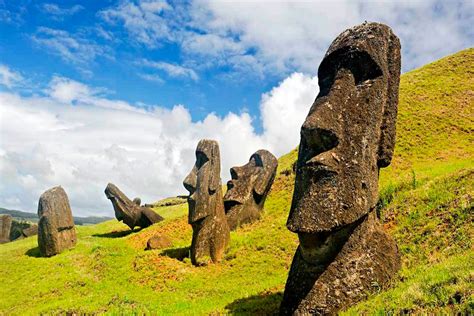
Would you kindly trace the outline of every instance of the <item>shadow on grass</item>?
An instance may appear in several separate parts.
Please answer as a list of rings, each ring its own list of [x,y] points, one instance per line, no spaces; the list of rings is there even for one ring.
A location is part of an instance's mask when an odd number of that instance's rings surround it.
[[[34,257],[38,258],[41,257],[40,250],[39,252],[39,247],[34,247],[36,248],[32,248],[26,251],[25,254],[26,255],[30,257]]]
[[[279,311],[279,307],[283,296],[283,292],[279,292],[273,293],[263,292],[263,293],[256,295],[244,298],[238,299],[233,302],[229,304],[225,307],[229,312],[229,314],[236,315],[278,315]]]
[[[117,231],[115,231],[107,233],[99,234],[93,234],[92,236],[96,237],[107,238],[119,238],[124,237],[130,234],[138,232],[143,228],[137,228],[133,230]]]
[[[186,258],[189,258],[190,254],[189,256],[190,247],[188,245],[188,247],[169,249],[167,249],[161,252],[161,255],[167,256],[171,258],[178,259],[176,260],[182,261]]]

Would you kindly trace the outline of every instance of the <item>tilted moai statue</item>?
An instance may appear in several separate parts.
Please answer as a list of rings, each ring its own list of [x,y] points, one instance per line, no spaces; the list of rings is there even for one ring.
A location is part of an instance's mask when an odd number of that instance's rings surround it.
[[[57,186],[50,189],[43,193],[40,197],[38,205],[38,214],[39,218],[38,227],[38,244],[41,255],[47,257],[53,256],[60,253],[64,250],[74,247],[77,241],[76,233],[72,213],[67,194],[61,186]]]
[[[10,241],[10,234],[12,223],[12,216],[7,214],[2,214],[4,215],[0,215],[0,244],[2,243],[6,243]]]
[[[211,260],[216,263],[221,260],[229,242],[230,236],[229,227],[225,215],[222,194],[222,186],[220,176],[220,155],[218,143],[216,141],[203,139],[199,142],[196,149],[196,161],[194,167],[183,182],[184,187],[189,191],[188,203],[189,211],[188,222],[192,225],[193,233],[191,248],[191,260],[194,265],[202,265],[206,264]]]
[[[234,167],[230,169],[231,179],[227,184],[227,191],[224,197],[224,203],[227,220],[231,231],[244,224],[253,222],[259,219],[268,193],[270,190],[274,180],[278,163],[277,159],[273,154],[266,150],[259,150],[251,156],[249,161],[246,165],[238,167]]]
[[[137,201],[138,197],[133,202],[113,184],[109,183],[105,190],[105,194],[112,203],[115,213],[116,220],[122,221],[132,229],[137,226],[144,228],[164,220],[161,216],[148,207],[143,207],[138,204],[142,201]]]
[[[400,267],[400,258],[396,244],[384,231],[377,217],[375,208],[378,198],[378,179],[379,169],[390,165],[394,147],[400,73],[400,41],[388,26],[376,23],[365,23],[345,31],[334,40],[319,67],[318,74],[320,91],[302,127],[293,199],[287,225],[289,230],[298,234],[300,244],[295,253],[289,274],[280,311],[282,315],[332,314],[364,298],[368,292],[384,287]]]
[[[137,197],[133,199],[133,204],[134,202],[137,206],[141,206],[141,199],[138,197]]]

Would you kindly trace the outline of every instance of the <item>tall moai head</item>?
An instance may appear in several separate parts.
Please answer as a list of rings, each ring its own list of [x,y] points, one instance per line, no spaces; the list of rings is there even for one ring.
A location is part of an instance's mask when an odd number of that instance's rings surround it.
[[[376,23],[365,23],[345,31],[336,38],[329,48],[318,70],[320,92],[314,102],[302,127],[293,199],[287,224],[289,230],[298,234],[300,243],[292,262],[280,310],[280,314],[332,314],[362,299],[372,290],[373,283],[385,286],[401,265],[396,243],[385,233],[376,216],[375,207],[378,197],[378,181],[379,169],[390,165],[394,147],[400,73],[400,42],[388,26]]]
[[[230,233],[228,224],[225,215],[222,194],[222,189],[220,177],[220,156],[218,142],[211,140],[201,140],[198,144],[196,150],[196,161],[191,171],[183,182],[184,187],[189,191],[188,202],[189,212],[188,221],[192,225],[193,231],[192,243],[190,248],[191,260],[194,265],[204,265],[211,261],[218,262],[222,259],[230,238]]]
[[[231,178],[227,184],[227,191],[224,197],[224,203],[226,214],[230,229],[233,230],[242,224],[253,222],[259,218],[267,195],[273,183],[275,176],[278,162],[275,156],[267,150],[257,150],[250,158],[248,163],[242,166],[230,168]]]
[[[400,42],[388,26],[376,23],[366,23],[345,31],[336,38],[328,50],[319,68],[318,73],[320,91],[301,129],[301,139],[297,164],[295,188],[290,214],[287,224],[288,229],[294,232],[304,234],[328,231],[354,222],[366,214],[375,206],[378,195],[378,176],[379,168],[389,166],[392,157],[395,141],[395,128],[398,100],[398,90],[400,74]]]
[[[218,196],[223,196],[220,194],[216,194],[218,190],[221,190],[220,167],[220,155],[218,143],[216,141],[204,139],[199,142],[196,149],[196,161],[194,166],[183,182],[184,187],[189,191],[188,203],[189,205],[189,224],[194,223],[209,216],[214,215],[216,208],[223,201],[218,201]]]

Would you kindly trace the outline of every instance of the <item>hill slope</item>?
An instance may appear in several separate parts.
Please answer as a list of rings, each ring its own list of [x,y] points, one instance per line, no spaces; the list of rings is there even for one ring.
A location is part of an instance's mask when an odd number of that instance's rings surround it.
[[[30,238],[0,246],[0,314],[27,314],[65,312],[162,313],[196,314],[223,313],[271,313],[277,311],[292,257],[297,245],[297,237],[286,229],[285,224],[291,201],[294,177],[291,170],[297,154],[295,150],[280,158],[277,179],[267,200],[262,220],[231,233],[231,245],[222,264],[197,268],[191,265],[187,254],[192,232],[186,217],[187,205],[181,204],[155,208],[167,220],[140,231],[129,232],[123,224],[113,221],[86,227],[77,227],[79,238],[77,247],[52,258],[39,258],[36,239]],[[397,143],[393,165],[381,173],[380,207],[384,225],[397,241],[402,254],[403,267],[390,289],[381,292],[349,310],[348,314],[384,312],[474,312],[474,284],[473,218],[474,174],[472,141],[474,97],[474,48],[448,57],[402,76]],[[173,240],[173,248],[143,252],[147,238],[156,233],[166,234]]]

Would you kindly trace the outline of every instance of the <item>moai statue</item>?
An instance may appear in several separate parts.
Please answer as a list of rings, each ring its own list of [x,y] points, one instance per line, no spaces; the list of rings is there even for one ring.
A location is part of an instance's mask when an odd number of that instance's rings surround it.
[[[137,197],[133,202],[113,184],[109,183],[105,190],[105,195],[112,203],[115,212],[115,216],[118,221],[122,221],[132,229],[137,226],[144,228],[164,220],[161,216],[148,207],[142,207],[138,204],[142,201],[137,201]]]
[[[188,202],[189,211],[188,222],[192,225],[193,233],[191,248],[191,260],[194,265],[206,265],[210,260],[213,262],[219,262],[222,258],[229,242],[230,236],[230,231],[225,215],[222,194],[222,186],[220,176],[220,156],[218,142],[204,139],[199,142],[196,149],[196,161],[194,167],[183,182],[184,187],[189,191]]]
[[[318,74],[320,91],[302,127],[293,199],[287,225],[288,230],[298,234],[299,244],[293,259],[280,309],[282,315],[332,314],[361,300],[370,292],[386,285],[400,267],[400,257],[396,243],[384,230],[377,217],[375,208],[378,198],[378,181],[379,169],[390,165],[394,147],[400,73],[400,41],[388,26],[376,23],[365,23],[345,31],[334,40],[319,67]]]
[[[0,244],[2,243],[6,243],[10,241],[10,234],[12,223],[12,216],[7,214],[2,214],[4,215],[0,215]]]
[[[38,229],[38,244],[41,255],[45,257],[50,257],[60,253],[64,250],[74,247],[77,240],[73,217],[67,194],[61,186],[57,186],[50,189],[43,193],[40,197],[38,205],[38,214],[39,218]]]
[[[234,167],[230,169],[231,179],[227,184],[227,191],[224,197],[224,205],[230,230],[234,230],[243,224],[253,222],[259,219],[268,193],[269,192],[274,180],[278,163],[276,157],[267,150],[259,150],[251,156],[249,161],[246,165],[239,167]]]
[[[137,206],[141,206],[141,199],[138,197],[137,197],[133,199],[133,203],[137,205]]]

